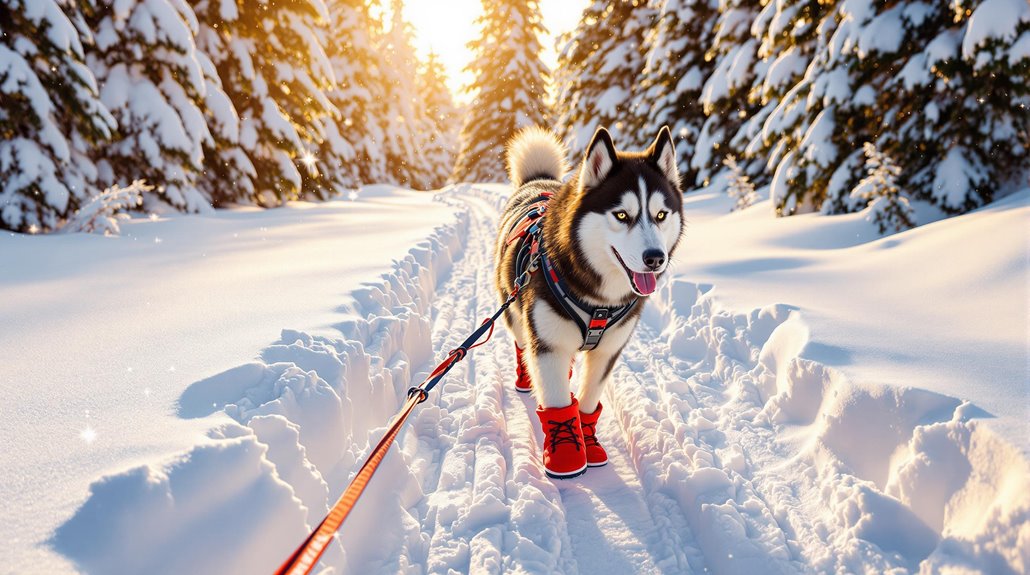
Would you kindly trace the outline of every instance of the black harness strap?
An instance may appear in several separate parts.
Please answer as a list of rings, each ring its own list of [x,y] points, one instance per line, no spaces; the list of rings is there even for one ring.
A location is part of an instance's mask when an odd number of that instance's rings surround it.
[[[524,212],[511,226],[506,240],[509,245],[517,241],[515,263],[515,277],[520,278],[525,273],[534,273],[541,261],[543,265],[545,281],[567,316],[575,322],[581,331],[583,343],[579,351],[588,351],[596,348],[605,332],[626,316],[634,307],[638,300],[634,300],[628,304],[616,307],[592,306],[574,296],[544,251],[542,243],[542,220],[545,215],[547,204],[553,194],[546,193],[540,195],[527,205]],[[589,322],[584,321],[579,312],[589,318]]]
[[[605,332],[626,316],[634,307],[638,300],[634,300],[625,305],[616,307],[592,306],[576,298],[569,289],[565,281],[558,273],[546,253],[542,253],[541,260],[543,264],[545,281],[553,294],[566,313],[579,326],[584,342],[579,351],[588,351],[596,348]],[[589,323],[585,322],[577,310],[589,318]]]

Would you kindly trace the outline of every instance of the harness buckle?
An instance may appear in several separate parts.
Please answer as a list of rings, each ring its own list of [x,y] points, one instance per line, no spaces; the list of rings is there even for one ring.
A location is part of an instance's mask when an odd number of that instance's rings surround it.
[[[607,327],[611,314],[609,308],[596,308],[587,327],[584,343],[580,350],[592,350],[597,346]]]

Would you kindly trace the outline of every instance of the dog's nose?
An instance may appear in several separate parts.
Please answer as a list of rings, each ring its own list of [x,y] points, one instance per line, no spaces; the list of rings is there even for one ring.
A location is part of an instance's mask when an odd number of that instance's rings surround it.
[[[666,260],[666,256],[663,251],[656,249],[649,249],[644,251],[642,256],[645,266],[652,270],[656,270],[662,267]]]

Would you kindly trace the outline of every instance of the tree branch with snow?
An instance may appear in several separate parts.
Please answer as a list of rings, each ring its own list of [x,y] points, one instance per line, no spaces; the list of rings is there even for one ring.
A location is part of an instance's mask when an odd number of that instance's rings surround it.
[[[126,187],[115,185],[108,188],[93,198],[68,219],[60,229],[61,233],[94,233],[108,236],[120,234],[119,221],[128,219],[129,215],[125,212],[141,205],[143,201],[143,193],[153,190],[154,186],[146,184],[144,180],[135,180],[132,184]]]
[[[901,172],[900,168],[889,155],[881,151],[872,142],[866,142],[863,148],[866,158],[867,177],[861,180],[851,192],[852,199],[867,202],[868,213],[867,219],[877,224],[880,234],[894,233],[915,227],[914,215],[907,197],[901,193],[896,181]]]

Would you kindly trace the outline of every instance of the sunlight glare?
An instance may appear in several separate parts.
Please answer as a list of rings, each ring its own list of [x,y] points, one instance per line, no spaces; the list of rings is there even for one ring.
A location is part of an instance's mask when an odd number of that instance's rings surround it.
[[[480,30],[475,20],[484,12],[480,0],[449,0],[446,4],[446,9],[441,9],[441,3],[436,0],[405,0],[403,12],[404,18],[412,25],[415,36],[413,40],[418,56],[424,60],[430,52],[436,53],[448,76],[447,83],[458,102],[466,102],[470,98],[463,90],[474,81],[475,75],[464,70],[475,54],[468,48],[468,43],[478,37]],[[542,57],[546,65],[553,70],[557,61],[556,38],[574,28],[587,4],[587,0],[541,0],[540,6],[544,24],[549,34],[541,40],[543,47]]]

